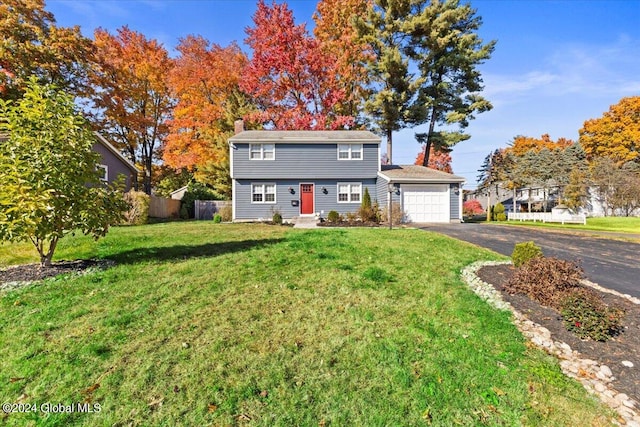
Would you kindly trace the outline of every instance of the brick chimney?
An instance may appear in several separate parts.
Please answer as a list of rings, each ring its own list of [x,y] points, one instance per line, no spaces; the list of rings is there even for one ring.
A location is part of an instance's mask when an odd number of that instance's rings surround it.
[[[244,131],[244,121],[241,119],[239,119],[234,122],[234,127],[235,133],[236,135]]]

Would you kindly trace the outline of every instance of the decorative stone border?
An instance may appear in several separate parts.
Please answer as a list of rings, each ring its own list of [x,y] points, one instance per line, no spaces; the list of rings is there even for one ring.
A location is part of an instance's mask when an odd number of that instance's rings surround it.
[[[520,332],[534,344],[548,353],[556,356],[560,361],[560,366],[564,374],[581,382],[587,391],[592,394],[596,394],[602,401],[616,411],[624,421],[624,425],[631,427],[640,427],[640,415],[636,409],[638,403],[626,395],[615,390],[611,383],[615,379],[610,368],[593,360],[580,358],[580,354],[564,342],[553,341],[550,331],[542,326],[530,320],[513,308],[511,304],[503,299],[500,292],[491,285],[481,280],[475,273],[483,266],[509,264],[509,261],[480,261],[469,265],[462,270],[461,275],[466,284],[481,298],[497,309],[511,311],[513,315],[513,322]],[[603,288],[591,282],[583,281],[585,285],[626,298],[639,305],[640,300],[620,293]],[[632,362],[622,363],[629,367],[633,367]]]

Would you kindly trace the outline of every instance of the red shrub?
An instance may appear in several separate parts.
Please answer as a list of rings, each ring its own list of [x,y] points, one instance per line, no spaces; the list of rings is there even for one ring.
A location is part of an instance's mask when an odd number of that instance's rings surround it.
[[[463,205],[463,213],[465,216],[469,216],[478,215],[484,213],[485,211],[484,209],[478,200],[472,199],[474,200],[469,200],[464,202]]]

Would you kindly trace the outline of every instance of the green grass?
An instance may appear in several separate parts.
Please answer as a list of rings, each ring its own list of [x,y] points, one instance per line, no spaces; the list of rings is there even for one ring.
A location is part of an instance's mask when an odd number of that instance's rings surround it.
[[[298,230],[284,227],[186,222],[113,229],[106,238],[97,242],[81,237],[67,238],[58,256],[111,258],[119,263],[115,267],[81,276],[57,278],[0,295],[0,402],[59,403],[88,402],[100,404],[100,413],[46,415],[42,413],[0,415],[0,420],[10,426],[213,425],[325,425],[542,426],[609,425],[613,414],[560,372],[557,360],[529,346],[510,321],[510,315],[490,308],[465,287],[458,276],[462,267],[478,259],[498,259],[499,255],[435,234],[417,230],[355,229]],[[23,262],[27,257],[20,245],[10,245],[0,256],[5,265]]]
[[[601,231],[620,233],[631,233],[640,234],[640,217],[595,217],[591,218],[587,218],[587,225],[577,224],[543,223],[541,222],[525,221],[492,222],[489,224],[523,225],[549,228],[582,230]]]

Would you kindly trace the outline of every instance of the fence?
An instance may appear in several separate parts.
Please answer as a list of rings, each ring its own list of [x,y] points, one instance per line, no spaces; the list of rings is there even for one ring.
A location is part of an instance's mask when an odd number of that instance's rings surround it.
[[[536,212],[514,213],[509,212],[508,215],[508,220],[530,221],[553,222],[558,222],[563,224],[568,223],[577,223],[586,225],[586,216],[583,214],[572,215],[565,214],[557,215],[547,212]]]
[[[150,217],[161,218],[178,218],[181,205],[180,200],[177,200],[152,196],[150,197],[149,214]]]
[[[220,209],[224,207],[231,206],[231,201],[206,201],[196,200],[194,203],[194,213],[195,219],[199,219],[208,220],[212,219],[215,213],[219,212]]]

